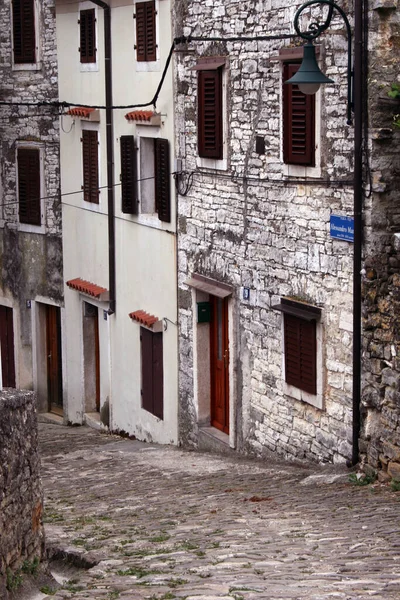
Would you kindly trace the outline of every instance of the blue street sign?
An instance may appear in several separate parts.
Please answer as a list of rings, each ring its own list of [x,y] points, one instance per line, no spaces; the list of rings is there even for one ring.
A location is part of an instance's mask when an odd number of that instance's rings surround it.
[[[330,220],[330,235],[331,237],[351,242],[354,242],[354,218],[346,216],[331,215]]]

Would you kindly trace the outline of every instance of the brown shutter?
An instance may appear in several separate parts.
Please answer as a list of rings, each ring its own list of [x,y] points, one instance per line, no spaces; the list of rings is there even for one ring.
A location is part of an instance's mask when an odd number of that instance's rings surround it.
[[[297,85],[289,85],[283,84],[283,150],[284,162],[287,164],[295,164],[309,166],[315,166],[315,95],[306,95],[301,92]],[[283,81],[286,81],[296,73],[300,65],[285,63]]]
[[[35,21],[34,0],[13,0],[13,33],[14,55],[14,63],[18,64],[25,63],[35,63],[36,59],[35,52]]]
[[[121,136],[120,141],[121,167],[121,194],[122,204],[121,209],[123,213],[132,214],[138,214],[137,183],[137,174],[136,151],[133,136]]]
[[[142,378],[141,392],[142,400],[142,407],[159,418],[163,420],[163,338],[162,333],[154,333],[142,327],[141,326],[140,333],[141,346]]]
[[[153,366],[153,344],[152,339],[153,333],[142,327],[140,329],[141,351],[141,357],[142,377],[141,386],[142,408],[152,413],[153,413],[153,372],[152,374]]]
[[[145,61],[147,62],[156,60],[156,20],[155,1],[153,0],[149,2],[141,2],[136,4],[136,41],[137,61]]]
[[[1,357],[2,379],[3,387],[11,387],[15,388],[16,384],[15,379],[14,342],[13,327],[13,309],[4,306],[0,306],[0,335]]]
[[[80,63],[91,63],[96,62],[96,48],[95,25],[96,21],[95,16],[95,9],[86,10],[80,11]]]
[[[19,211],[19,219],[21,223],[36,225],[41,225],[40,176],[40,153],[38,149],[24,148],[19,148],[17,153],[18,171],[18,189]]]
[[[285,360],[285,378],[287,383],[312,394],[316,394],[316,321],[306,321],[285,313],[284,320]]]
[[[83,168],[83,182],[84,200],[88,202],[99,203],[98,174],[98,135],[97,131],[84,130],[82,133],[82,146]]]
[[[156,208],[160,221],[169,222],[171,221],[170,196],[170,171],[169,148],[169,143],[167,139],[156,138],[155,141],[155,200]]]
[[[217,69],[213,70],[198,71],[198,148],[199,156],[204,157],[219,159],[223,158],[222,113],[222,69]]]
[[[153,413],[157,418],[163,419],[163,334],[161,332],[152,334],[153,342]]]

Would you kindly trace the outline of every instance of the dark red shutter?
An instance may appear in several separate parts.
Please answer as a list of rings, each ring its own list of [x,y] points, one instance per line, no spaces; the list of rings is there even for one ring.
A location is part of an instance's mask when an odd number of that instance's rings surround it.
[[[1,356],[2,380],[3,387],[11,387],[15,388],[16,384],[15,379],[14,342],[13,327],[13,309],[4,306],[0,306],[0,334]]]
[[[285,359],[285,378],[287,383],[312,394],[316,394],[316,322],[297,318],[291,315],[285,314],[284,319]]]
[[[84,200],[88,202],[99,203],[98,174],[98,135],[97,131],[84,130],[82,133],[82,145],[83,167],[83,182]]]
[[[285,164],[295,164],[309,166],[315,166],[315,95],[306,95],[301,92],[297,85],[289,85],[283,84],[283,155]],[[285,63],[283,81],[286,81],[296,73],[300,65]]]
[[[222,111],[222,69],[209,70],[202,70],[198,72],[198,148],[199,156],[203,157],[219,159],[223,158]]]
[[[152,334],[153,340],[153,413],[157,418],[163,419],[163,336],[161,332]]]
[[[121,209],[123,213],[132,214],[138,214],[137,183],[137,172],[136,151],[133,136],[121,136],[120,141],[121,165],[121,192],[122,204]]]
[[[35,21],[34,0],[13,0],[13,33],[14,55],[14,63],[18,64],[25,63],[36,63],[35,40]]]
[[[162,333],[154,333],[144,328],[140,329],[141,350],[142,372],[142,383],[141,387],[142,407],[159,418],[163,420],[163,356]]]
[[[156,18],[155,1],[153,0],[149,2],[141,2],[136,4],[136,41],[137,61],[145,61],[147,62],[156,60]]]
[[[36,225],[41,225],[40,176],[40,153],[38,149],[24,148],[19,148],[17,153],[18,171],[18,189],[19,211],[19,219],[21,223]]]
[[[169,143],[167,139],[156,138],[155,141],[155,200],[156,208],[160,221],[169,222],[171,221],[170,182],[170,170],[169,147]]]
[[[91,63],[96,62],[96,46],[95,25],[96,21],[95,16],[95,9],[89,9],[87,10],[80,11],[80,59],[81,63]]]

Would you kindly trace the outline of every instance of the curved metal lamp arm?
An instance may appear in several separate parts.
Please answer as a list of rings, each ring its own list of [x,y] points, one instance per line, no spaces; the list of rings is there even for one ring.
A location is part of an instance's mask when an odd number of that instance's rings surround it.
[[[352,34],[350,24],[346,14],[341,7],[331,0],[309,0],[298,9],[295,15],[294,22],[294,28],[299,36],[311,43],[324,32],[327,30],[331,23],[334,9],[340,14],[346,26],[348,41],[347,83],[348,87],[347,98],[347,123],[352,124],[352,119],[351,115],[353,107],[352,96]],[[304,10],[313,5],[325,5],[329,7],[327,18],[322,24],[317,21],[310,22],[308,32],[301,32],[299,25],[299,19]]]

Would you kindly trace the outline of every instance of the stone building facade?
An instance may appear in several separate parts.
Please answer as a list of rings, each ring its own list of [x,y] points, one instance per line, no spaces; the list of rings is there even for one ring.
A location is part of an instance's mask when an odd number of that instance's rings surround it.
[[[25,561],[34,564],[42,560],[44,553],[44,530],[42,521],[43,497],[39,471],[38,438],[35,396],[33,392],[10,390],[3,390],[0,394],[0,465],[0,529],[1,533],[0,556],[0,595],[3,600],[8,599],[7,584],[11,590],[13,579]]]
[[[211,437],[241,452],[263,456],[272,450],[284,457],[338,463],[352,459],[352,393],[353,243],[335,235],[334,223],[343,223],[353,215],[353,127],[346,124],[346,79],[347,39],[342,20],[335,16],[328,30],[318,39],[317,59],[323,72],[336,82],[321,89],[314,99],[314,160],[306,166],[297,165],[287,153],[285,133],[287,114],[285,82],[288,68],[300,61],[300,39],[294,36],[293,18],[301,3],[240,2],[220,0],[206,5],[196,0],[182,0],[175,5],[176,34],[196,37],[176,53],[176,82],[177,156],[181,159],[184,173],[180,176],[178,254],[180,345],[180,421],[181,443],[204,446]],[[200,129],[216,122],[204,120],[200,102],[210,105],[203,91],[201,72],[220,71],[222,104],[222,146],[216,159],[206,158],[201,148]],[[291,383],[290,328],[293,322],[299,339],[308,328],[304,322],[313,323],[312,343],[296,340],[294,353],[301,370],[309,347],[314,359],[314,388]],[[365,226],[372,253],[372,208],[382,201],[374,192],[365,204]],[[371,158],[372,180],[380,179],[377,171],[392,168],[377,149]],[[387,249],[388,233],[384,217],[375,237],[380,235],[382,252]],[[376,46],[376,73],[380,72],[380,46]],[[351,6],[345,6],[352,24]],[[375,376],[375,384],[380,385],[380,373]],[[385,201],[388,207],[395,189]],[[381,42],[381,35],[374,33],[376,41]],[[367,360],[363,368],[371,369]],[[245,40],[231,39],[241,35]]]
[[[394,126],[393,122],[400,111],[400,99],[389,99],[387,93],[393,83],[399,83],[399,72],[398,68],[400,49],[398,44],[400,20],[396,2],[372,2],[369,21],[370,33],[369,71],[370,75],[369,100],[370,134],[370,163],[372,175],[372,192],[365,202],[365,274],[363,282],[363,376],[361,450],[363,460],[374,469],[379,469],[390,478],[400,479],[400,219],[399,189],[400,185],[399,128]]]
[[[26,2],[3,0],[0,6],[1,29],[0,48],[0,96],[3,103],[0,107],[0,150],[1,172],[0,258],[1,264],[0,293],[0,308],[3,386],[37,389],[40,410],[48,411],[48,391],[52,403],[61,409],[62,402],[61,327],[61,309],[63,299],[62,270],[61,215],[59,176],[59,121],[58,108],[50,104],[57,101],[57,68],[54,0],[34,0]],[[22,9],[25,20],[21,29]]]

